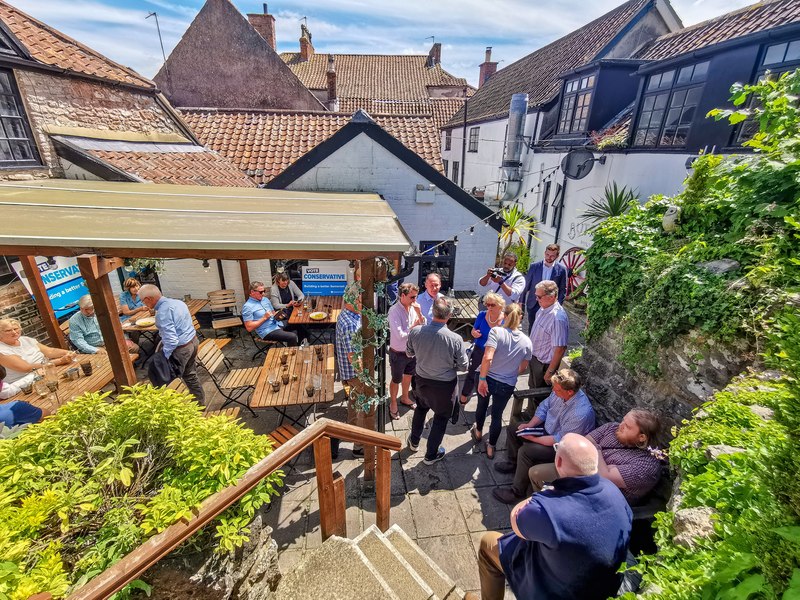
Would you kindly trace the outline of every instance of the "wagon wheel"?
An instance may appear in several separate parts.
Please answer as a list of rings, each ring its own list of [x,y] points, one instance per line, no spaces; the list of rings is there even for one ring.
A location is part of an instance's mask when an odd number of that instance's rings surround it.
[[[586,280],[585,265],[586,260],[583,249],[578,247],[572,247],[563,255],[560,261],[567,270],[568,277],[567,284],[566,297],[569,298],[574,291]]]

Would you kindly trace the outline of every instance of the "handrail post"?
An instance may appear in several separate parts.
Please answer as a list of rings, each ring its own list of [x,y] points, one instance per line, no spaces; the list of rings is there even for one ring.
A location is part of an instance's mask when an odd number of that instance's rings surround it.
[[[323,542],[333,535],[346,536],[344,519],[340,520],[337,508],[340,502],[336,497],[337,487],[343,496],[343,484],[335,486],[333,477],[330,441],[329,436],[323,436],[313,442],[319,504],[321,534]]]
[[[382,531],[386,531],[389,527],[389,516],[391,501],[390,490],[391,492],[391,454],[389,450],[385,448],[377,448],[376,492],[376,525]]]

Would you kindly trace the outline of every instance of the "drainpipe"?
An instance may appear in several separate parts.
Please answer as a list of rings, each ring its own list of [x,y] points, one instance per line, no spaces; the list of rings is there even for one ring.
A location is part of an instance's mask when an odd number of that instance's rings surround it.
[[[560,232],[563,219],[564,209],[564,202],[565,196],[568,179],[566,176],[562,185],[557,211],[558,209],[558,219],[555,232],[555,236],[554,243],[558,244],[559,240]]]
[[[460,174],[460,187],[464,188],[464,179],[466,168],[465,158],[466,156],[467,128],[467,112],[468,106],[467,89],[465,86],[464,91],[464,113],[462,137],[461,173]]]

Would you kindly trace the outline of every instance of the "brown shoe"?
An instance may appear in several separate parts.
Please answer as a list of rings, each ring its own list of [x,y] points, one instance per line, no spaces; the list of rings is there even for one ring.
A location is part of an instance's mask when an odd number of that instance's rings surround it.
[[[495,488],[492,493],[496,499],[505,504],[516,504],[526,498],[519,494],[510,486],[509,487]]]

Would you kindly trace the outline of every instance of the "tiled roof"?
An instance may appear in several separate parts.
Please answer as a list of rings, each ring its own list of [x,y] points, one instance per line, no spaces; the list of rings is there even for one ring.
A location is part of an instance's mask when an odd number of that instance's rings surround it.
[[[190,152],[151,152],[88,150],[87,153],[119,169],[150,182],[183,185],[227,186],[236,187],[255,187],[255,183],[227,159],[212,151]]]
[[[339,112],[351,115],[361,108],[371,115],[377,114],[390,115],[414,115],[432,117],[437,129],[444,125],[463,106],[464,98],[434,98],[422,100],[404,101],[381,100],[368,98],[345,98],[340,100]]]
[[[352,115],[340,113],[279,111],[232,111],[205,109],[182,109],[181,114],[203,144],[225,156],[260,183],[269,181],[306,153],[330,137],[350,121]],[[440,154],[440,132],[432,116],[418,116],[379,115],[373,117],[380,126],[438,170],[442,170]]]
[[[154,88],[156,84],[139,75],[133,70],[118,64],[58,31],[0,0],[0,18],[13,34],[25,48],[35,61],[77,73],[90,75],[115,82],[150,88]]]
[[[800,22],[800,0],[766,0],[741,9],[658,38],[639,52],[637,58],[652,60],[660,60],[699,50],[699,49],[736,38],[785,25]]]
[[[546,104],[556,98],[560,90],[560,75],[596,59],[598,55],[638,13],[650,6],[651,0],[630,0],[615,9],[567,35],[541,48],[494,74],[486,84],[478,90],[468,103],[468,122],[501,117],[507,114],[511,97],[515,93],[528,93],[530,107]],[[459,111],[450,121],[449,125],[457,125],[463,121],[463,111]]]
[[[469,86],[464,78],[455,77],[444,70],[440,64],[430,68],[425,66],[428,57],[424,55],[368,55],[334,54],[337,77],[337,92],[340,99],[349,98],[364,98],[394,100],[417,100],[430,98],[427,86],[454,86],[462,87]],[[300,61],[300,53],[281,53],[281,57],[308,89],[327,89],[326,76],[329,54],[313,54],[307,62]]]

